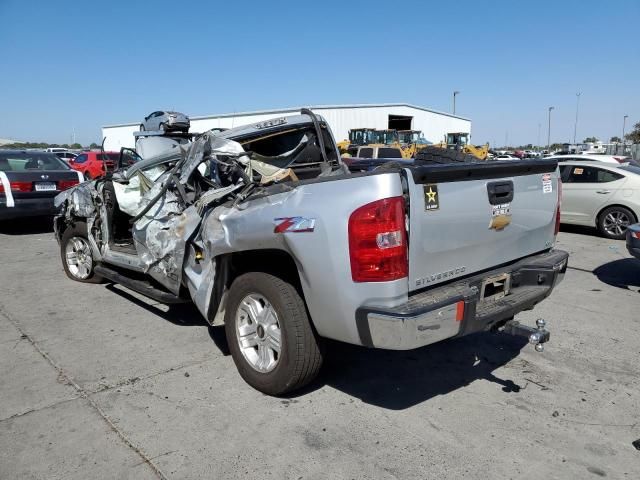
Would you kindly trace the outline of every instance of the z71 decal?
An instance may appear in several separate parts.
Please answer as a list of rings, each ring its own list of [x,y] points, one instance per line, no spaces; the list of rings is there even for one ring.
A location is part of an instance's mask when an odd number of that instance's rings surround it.
[[[298,217],[283,217],[274,219],[275,224],[274,233],[283,233],[290,232],[294,233],[313,232],[315,228],[315,219],[297,216]]]

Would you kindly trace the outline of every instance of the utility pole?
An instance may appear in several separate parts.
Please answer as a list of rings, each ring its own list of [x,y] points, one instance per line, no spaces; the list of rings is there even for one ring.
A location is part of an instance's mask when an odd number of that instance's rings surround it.
[[[456,96],[461,92],[457,91],[454,91],[453,94],[453,113],[455,116],[456,112]]]
[[[581,92],[577,92],[576,95],[577,99],[576,108],[575,120],[574,129],[573,144],[576,145],[577,126],[578,122],[578,118],[579,102],[581,94]]]
[[[623,120],[622,137],[622,142],[624,146],[625,144],[625,134],[626,120],[628,117],[628,115],[624,115]]]
[[[551,112],[554,108],[555,107],[552,106],[548,107],[548,133],[547,150],[550,151],[550,139],[551,119]]]

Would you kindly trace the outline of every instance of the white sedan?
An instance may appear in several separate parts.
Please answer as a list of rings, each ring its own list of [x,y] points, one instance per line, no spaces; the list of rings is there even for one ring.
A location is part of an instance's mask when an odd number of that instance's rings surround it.
[[[555,155],[547,158],[555,159],[559,162],[578,161],[595,161],[617,165],[623,165],[627,163],[636,164],[629,156],[614,155],[592,154],[570,154],[568,155]]]
[[[631,224],[636,223],[640,217],[640,167],[633,165],[618,165],[601,162],[569,160],[559,164],[562,181],[561,223],[572,224],[597,227],[603,236],[614,239],[624,239],[627,227]]]

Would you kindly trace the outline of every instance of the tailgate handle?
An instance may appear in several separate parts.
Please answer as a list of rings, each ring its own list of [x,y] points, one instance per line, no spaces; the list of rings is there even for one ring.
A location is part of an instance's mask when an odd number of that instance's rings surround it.
[[[514,195],[513,181],[500,181],[498,182],[488,182],[487,187],[489,201],[491,205],[495,205],[512,202]]]

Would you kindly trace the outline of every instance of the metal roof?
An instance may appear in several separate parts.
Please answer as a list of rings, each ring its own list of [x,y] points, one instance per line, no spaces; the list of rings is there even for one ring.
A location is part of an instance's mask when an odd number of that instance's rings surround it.
[[[406,103],[380,103],[378,104],[358,104],[336,105],[320,105],[301,107],[290,107],[279,109],[239,112],[190,117],[191,120],[199,120],[259,115],[272,114],[276,115],[286,113],[299,113],[302,108],[308,108],[312,110],[333,109],[379,108],[390,107],[406,107],[467,121],[472,121],[468,118],[459,116],[448,113]],[[132,123],[116,124],[103,126],[103,128],[108,128],[136,126],[141,122],[134,122]]]

